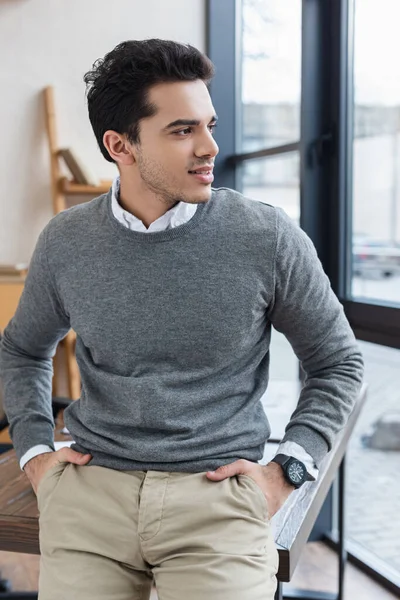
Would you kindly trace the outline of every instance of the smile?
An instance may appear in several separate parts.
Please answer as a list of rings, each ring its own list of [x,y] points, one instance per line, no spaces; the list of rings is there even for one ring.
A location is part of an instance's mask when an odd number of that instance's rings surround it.
[[[212,183],[214,179],[213,173],[212,169],[207,171],[189,171],[189,174],[200,182],[203,183],[208,184]]]

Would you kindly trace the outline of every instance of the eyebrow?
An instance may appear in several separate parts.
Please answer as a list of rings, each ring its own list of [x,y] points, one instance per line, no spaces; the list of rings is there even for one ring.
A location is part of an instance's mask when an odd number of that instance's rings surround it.
[[[173,121],[163,128],[163,132],[173,128],[180,126],[199,126],[201,123],[201,121],[192,119],[178,119],[174,121]],[[209,123],[218,121],[218,117],[215,113],[211,119]]]

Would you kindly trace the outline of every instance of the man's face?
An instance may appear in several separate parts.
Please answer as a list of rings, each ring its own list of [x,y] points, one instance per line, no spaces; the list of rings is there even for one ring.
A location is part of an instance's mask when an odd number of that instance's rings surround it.
[[[137,164],[141,178],[145,185],[161,199],[169,204],[173,204],[180,200],[189,203],[207,202],[211,195],[211,185],[213,180],[212,169],[215,157],[219,150],[213,137],[216,115],[206,86],[200,79],[192,82],[179,82],[158,84],[150,89],[148,101],[157,105],[157,115],[140,121],[140,142],[136,149]],[[194,174],[189,171],[202,169],[202,174]],[[209,174],[204,173],[204,167],[208,167]]]

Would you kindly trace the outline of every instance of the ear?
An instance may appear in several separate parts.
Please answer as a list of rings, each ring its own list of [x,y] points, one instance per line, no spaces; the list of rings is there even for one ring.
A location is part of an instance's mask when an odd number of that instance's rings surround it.
[[[107,130],[103,136],[103,143],[111,157],[114,159],[117,164],[124,165],[131,165],[135,163],[135,159],[132,146],[125,136],[112,130]]]

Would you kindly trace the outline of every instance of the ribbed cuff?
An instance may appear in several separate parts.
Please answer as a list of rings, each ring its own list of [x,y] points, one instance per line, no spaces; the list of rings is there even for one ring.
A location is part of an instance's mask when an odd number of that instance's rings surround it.
[[[307,452],[311,455],[318,469],[319,469],[322,461],[330,449],[327,440],[315,430],[310,427],[303,425],[296,425],[288,426],[287,430],[281,441],[281,443],[292,441],[301,445],[304,449]]]
[[[38,445],[44,445],[48,446],[55,451],[54,440],[54,427],[49,423],[44,421],[38,422],[31,422],[28,420],[24,420],[12,426],[10,424],[10,435],[19,463],[27,451]]]

